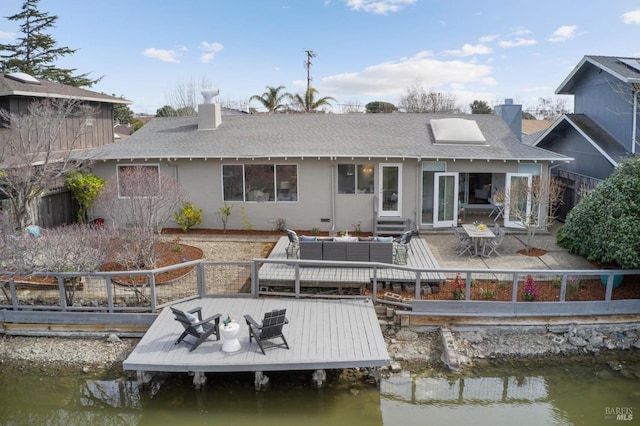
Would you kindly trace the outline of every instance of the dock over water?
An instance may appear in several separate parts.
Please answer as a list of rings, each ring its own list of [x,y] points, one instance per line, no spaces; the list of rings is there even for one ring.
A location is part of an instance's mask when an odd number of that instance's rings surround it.
[[[123,364],[125,370],[138,372],[139,379],[144,375],[153,372],[174,372],[197,373],[194,382],[197,387],[196,378],[203,378],[204,373],[231,372],[250,372],[319,370],[350,368],[378,368],[390,365],[390,359],[373,304],[370,299],[354,299],[310,300],[267,298],[202,298],[174,305],[177,309],[186,310],[202,307],[203,318],[219,313],[225,318],[229,316],[241,325],[238,337],[241,347],[239,351],[229,353],[222,351],[223,337],[219,341],[213,336],[190,353],[191,345],[184,343],[174,344],[184,330],[169,309],[164,309]],[[286,309],[286,316],[289,322],[282,330],[291,348],[277,347],[266,350],[266,355],[262,354],[255,341],[249,342],[249,330],[242,316],[249,313],[256,321],[261,321],[265,313],[275,309]]]

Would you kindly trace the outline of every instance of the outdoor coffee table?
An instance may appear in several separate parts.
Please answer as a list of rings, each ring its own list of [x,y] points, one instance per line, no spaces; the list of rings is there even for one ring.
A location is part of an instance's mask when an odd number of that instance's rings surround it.
[[[462,226],[465,231],[469,236],[474,244],[474,251],[473,256],[476,257],[480,256],[485,257],[490,257],[485,255],[481,252],[479,252],[479,241],[488,238],[495,238],[495,235],[486,225],[484,230],[480,230],[476,228],[473,224],[463,224]]]

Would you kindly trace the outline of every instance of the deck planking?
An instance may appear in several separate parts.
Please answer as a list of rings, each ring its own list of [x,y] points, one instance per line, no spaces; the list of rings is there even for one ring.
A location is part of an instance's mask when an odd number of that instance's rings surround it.
[[[421,282],[442,282],[445,278],[443,274],[435,272],[424,272],[424,270],[441,268],[425,240],[419,238],[411,238],[406,265],[394,265],[387,268],[381,267],[377,268],[376,277],[379,282],[416,282],[416,272],[402,268],[421,269],[420,278]],[[370,283],[374,276],[374,269],[366,267],[334,266],[301,266],[299,270],[301,286],[332,287],[340,286],[347,287],[358,287]],[[261,285],[282,285],[291,284],[295,278],[295,268],[292,264],[276,263],[265,263],[260,267],[258,275]],[[282,237],[278,241],[269,255],[269,259],[287,260],[286,248],[289,243],[288,237]]]
[[[169,309],[164,309],[123,364],[124,370],[150,372],[229,372],[284,371],[353,368],[369,368],[389,366],[390,360],[373,305],[370,299],[326,300],[310,300],[263,298],[203,298],[175,305],[178,309],[187,310],[200,306],[204,317],[219,313],[224,317],[230,315],[232,319],[240,324],[239,341],[242,349],[233,353],[222,352],[223,337],[217,342],[214,335],[192,352],[186,343],[174,344],[184,329],[174,318]],[[266,311],[286,308],[289,322],[282,330],[291,348],[277,347],[266,349],[265,356],[254,341],[249,344],[249,332],[243,317],[247,313],[260,322]]]

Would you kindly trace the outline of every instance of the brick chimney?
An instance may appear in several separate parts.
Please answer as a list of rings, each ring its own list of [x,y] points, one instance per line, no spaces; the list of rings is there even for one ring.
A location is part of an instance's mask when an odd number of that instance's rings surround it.
[[[198,106],[198,130],[215,130],[221,123],[221,106],[215,101],[215,97],[219,94],[219,89],[203,89],[201,93],[203,97],[203,103]]]

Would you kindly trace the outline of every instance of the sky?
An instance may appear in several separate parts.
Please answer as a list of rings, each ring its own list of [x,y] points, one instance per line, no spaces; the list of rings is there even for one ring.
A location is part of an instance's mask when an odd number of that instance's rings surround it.
[[[640,1],[620,0],[579,2],[570,1],[360,0],[40,0],[39,11],[58,16],[56,27],[47,31],[60,45],[78,50],[55,65],[103,79],[89,90],[122,96],[134,102],[129,106],[135,113],[154,114],[182,87],[194,86],[220,89],[217,101],[233,105],[246,105],[251,96],[264,94],[267,86],[285,86],[289,93],[305,93],[307,51],[312,51],[310,74],[318,95],[336,98],[332,112],[344,112],[346,105],[363,105],[374,100],[397,104],[410,87],[453,94],[463,110],[476,98],[494,106],[509,98],[529,109],[536,106],[539,98],[562,99],[553,93],[585,55],[640,56]],[[15,43],[20,24],[5,18],[20,11],[23,0],[3,0],[0,9],[0,43]],[[570,109],[574,100],[567,98]],[[254,100],[251,107],[261,106]]]

